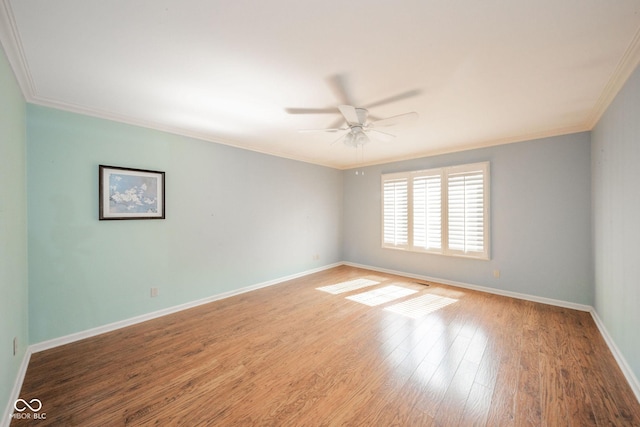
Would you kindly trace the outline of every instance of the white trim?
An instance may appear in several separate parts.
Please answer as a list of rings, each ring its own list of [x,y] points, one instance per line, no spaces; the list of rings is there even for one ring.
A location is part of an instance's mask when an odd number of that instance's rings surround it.
[[[592,307],[590,312],[593,319],[601,334],[609,348],[634,393],[637,400],[640,404],[640,382],[629,365],[607,330],[604,324],[598,315],[596,310]]]
[[[31,354],[129,326],[208,303],[273,285],[343,265],[422,280],[435,282],[457,287],[525,300],[547,304],[591,313],[595,323],[638,400],[640,403],[640,383],[636,377],[593,307],[570,302],[503,290],[427,276],[343,261],[249,286],[179,305],[72,334],[30,345],[26,350],[2,419],[0,419],[0,427],[8,427],[10,423],[10,416],[12,412],[12,404],[19,396],[30,359]]]
[[[585,124],[590,131],[596,126],[603,114],[604,114],[619,92],[626,83],[640,62],[640,27],[633,38],[610,77]]]
[[[170,307],[138,316],[111,323],[94,328],[60,337],[30,345],[29,350],[33,353],[39,352],[112,331],[150,320],[212,302],[255,290],[274,285],[342,265],[342,262],[336,263],[275,279],[241,288],[182,304]]]
[[[429,169],[381,174],[381,248],[387,249],[401,250],[422,253],[432,253],[450,257],[459,257],[486,260],[490,260],[490,186],[490,161],[483,161],[474,163],[462,164]],[[465,179],[461,182],[456,180],[455,176],[471,176],[477,177],[481,176],[483,216],[481,221],[483,225],[482,246],[482,251],[466,251],[466,231],[462,231],[464,243],[462,249],[454,249],[449,238],[451,225],[454,221],[449,213],[449,206],[456,202],[461,203],[466,206],[467,200],[463,194],[461,201],[451,194],[451,189],[463,189],[466,194],[467,184]],[[440,247],[427,249],[416,245],[415,227],[417,221],[415,216],[416,208],[420,203],[414,193],[416,182],[425,178],[439,178],[440,182],[439,220],[440,230]],[[396,243],[398,231],[397,222],[401,223],[406,222],[406,226],[401,228],[400,232],[406,232],[406,242]],[[389,219],[393,222],[394,241],[388,243],[386,229]],[[399,221],[395,219],[398,209],[402,210],[406,209],[406,213]],[[393,218],[386,218],[388,208],[394,212]],[[404,197],[396,198],[396,191],[399,187]],[[465,213],[462,221],[465,227],[469,219]],[[424,238],[428,240],[428,227],[425,223],[425,233]],[[387,194],[390,189],[392,196],[388,201]]]
[[[593,307],[586,305],[543,297],[504,290],[471,284],[444,279],[392,270],[349,262],[344,262],[344,265],[371,270],[384,273],[397,275],[416,279],[426,281],[434,282],[467,289],[530,301],[588,312],[592,311]]]
[[[365,163],[339,164],[335,162],[322,161],[276,150],[269,150],[256,146],[247,146],[239,142],[228,140],[220,140],[204,133],[133,117],[64,102],[57,101],[41,96],[36,88],[24,50],[12,9],[10,0],[0,0],[0,44],[3,48],[26,101],[30,103],[85,115],[153,129],[266,154],[343,170],[396,162],[469,150],[563,135],[592,130],[637,66],[640,61],[640,29],[637,31],[602,91],[590,114],[584,123],[572,126],[536,132],[527,132],[494,139],[482,139],[454,148],[433,149],[407,155],[388,158]]]
[[[230,291],[182,304],[104,325],[94,328],[34,344],[29,345],[26,350],[15,380],[7,405],[0,421],[0,427],[9,427],[13,410],[13,403],[18,399],[32,354],[43,351],[91,337],[153,319],[212,302],[273,285],[343,265],[343,261],[335,263],[297,273]]]
[[[13,412],[13,404],[19,397],[28,366],[32,352],[31,351],[29,346],[25,352],[20,366],[11,392],[4,412],[0,421],[0,427],[9,427],[11,420],[11,415]]]
[[[390,274],[413,278],[420,280],[428,281],[504,296],[546,304],[566,308],[589,312],[594,320],[597,327],[614,357],[623,374],[634,393],[637,400],[640,404],[640,382],[627,362],[622,353],[618,348],[597,313],[594,307],[565,301],[508,291],[432,277],[365,265],[349,262],[343,262],[344,265]]]
[[[221,139],[205,133],[153,121],[71,103],[50,99],[39,94],[34,82],[24,51],[12,10],[10,0],[0,0],[0,41],[26,102],[41,106],[127,124],[216,143],[260,153],[341,170],[346,170],[421,158],[537,139],[558,136],[591,130],[597,120],[592,118],[584,124],[538,132],[527,132],[494,139],[481,139],[458,147],[433,149],[402,156],[390,157],[369,162],[345,163],[330,161],[324,161],[275,149],[266,149],[257,145],[250,146],[233,140]],[[606,109],[613,98],[609,92],[616,94],[628,78],[633,70],[632,66],[639,59],[637,35],[619,64],[593,113],[593,117],[598,118]]]
[[[35,86],[26,59],[15,18],[11,7],[10,0],[3,0],[0,5],[0,44],[4,49],[7,58],[22,92],[24,98],[29,101],[34,97],[35,91]]]

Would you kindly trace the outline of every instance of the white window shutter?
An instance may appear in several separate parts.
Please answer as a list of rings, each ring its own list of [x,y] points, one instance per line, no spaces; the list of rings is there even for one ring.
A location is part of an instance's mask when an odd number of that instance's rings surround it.
[[[448,173],[447,177],[448,185],[448,247],[449,251],[472,255],[486,254],[485,211],[485,178],[486,172],[482,169]]]
[[[383,181],[383,241],[385,246],[408,246],[409,227],[408,208],[408,179],[403,178],[401,179],[391,179]]]
[[[441,240],[442,232],[441,210],[442,200],[441,192],[442,188],[441,183],[442,179],[440,174],[435,175],[417,176],[413,178],[413,246],[427,250],[439,250],[442,246]]]

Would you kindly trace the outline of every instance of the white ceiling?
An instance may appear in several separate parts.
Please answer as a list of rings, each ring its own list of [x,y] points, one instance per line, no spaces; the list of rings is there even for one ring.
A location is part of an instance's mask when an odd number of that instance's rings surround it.
[[[255,1],[247,0],[0,0],[0,39],[28,101],[324,165],[343,168],[530,139],[591,129],[640,60],[640,0],[394,0],[325,0],[321,1],[283,0]],[[339,114],[288,115],[286,108],[332,108],[345,101],[334,83],[338,80],[355,106],[365,105],[417,89],[421,94],[369,109],[371,114],[383,118],[416,110],[420,119],[390,129],[398,136],[390,141],[372,141],[360,152],[340,144],[333,144],[335,133],[298,133],[299,129],[327,127],[334,124]]]

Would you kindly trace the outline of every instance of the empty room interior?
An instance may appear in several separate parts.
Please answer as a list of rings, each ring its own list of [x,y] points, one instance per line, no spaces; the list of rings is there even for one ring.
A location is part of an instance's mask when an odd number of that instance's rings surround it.
[[[640,0],[488,1],[313,2],[173,1],[0,0],[0,426],[19,425],[534,425],[640,426],[640,220]]]

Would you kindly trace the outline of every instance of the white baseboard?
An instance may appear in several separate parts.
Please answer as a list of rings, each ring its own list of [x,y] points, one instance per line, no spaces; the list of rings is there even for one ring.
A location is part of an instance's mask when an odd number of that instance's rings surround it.
[[[464,283],[426,276],[409,273],[348,262],[343,262],[344,265],[375,271],[439,283],[474,290],[505,296],[567,308],[589,312],[629,384],[633,391],[637,400],[640,404],[640,382],[613,340],[597,313],[594,307],[580,304],[530,295]]]
[[[376,271],[391,274],[412,278],[425,281],[429,281],[467,289],[525,300],[578,310],[580,311],[591,312],[592,308],[591,306],[553,299],[526,294],[508,291],[499,289],[476,285],[427,276],[409,273],[348,262],[343,262],[344,265]]]
[[[10,426],[10,416],[13,411],[13,402],[18,399],[31,354],[122,328],[208,303],[284,282],[339,266],[344,265],[421,280],[434,282],[484,292],[583,311],[590,312],[599,330],[640,403],[640,384],[598,316],[594,308],[590,306],[503,290],[404,272],[349,262],[339,262],[314,269],[249,286],[145,314],[76,333],[30,345],[25,352],[12,392],[3,417],[0,421],[0,427]]]
[[[349,262],[343,262],[344,265],[380,272],[402,276],[474,290],[525,300],[588,312],[592,315],[595,323],[613,355],[634,393],[640,404],[640,382],[628,364],[626,360],[620,351],[593,307],[585,305],[553,299],[508,291],[437,278],[370,266]]]
[[[8,427],[11,420],[10,416],[13,412],[13,403],[18,399],[30,359],[32,354],[112,331],[163,316],[233,296],[270,286],[343,265],[342,261],[302,272],[256,284],[183,304],[178,305],[115,322],[94,328],[45,341],[29,345],[26,350],[15,381],[11,394],[0,423],[0,427]]]
[[[24,354],[8,401],[3,415],[0,421],[0,427],[9,427],[11,420],[11,414],[13,413],[14,409],[13,405],[19,397],[20,393],[31,355],[31,351],[28,347]]]
[[[340,262],[328,265],[283,277],[267,281],[230,291],[186,303],[170,307],[138,316],[104,325],[94,328],[30,345],[29,349],[31,353],[35,353],[91,337],[153,319],[195,307],[205,304],[262,288],[274,285],[342,265],[343,263]]]
[[[600,332],[608,346],[628,382],[634,393],[639,403],[640,403],[640,382],[613,340],[594,307],[592,308],[591,313],[593,319]]]
[[[45,341],[29,345],[26,350],[14,383],[13,388],[0,422],[0,427],[8,427],[11,420],[10,416],[13,412],[13,403],[18,399],[30,359],[32,354],[49,349],[122,328],[208,303],[273,285],[342,265],[343,263],[339,262],[302,272],[256,284],[194,301],[174,306],[120,321]]]

